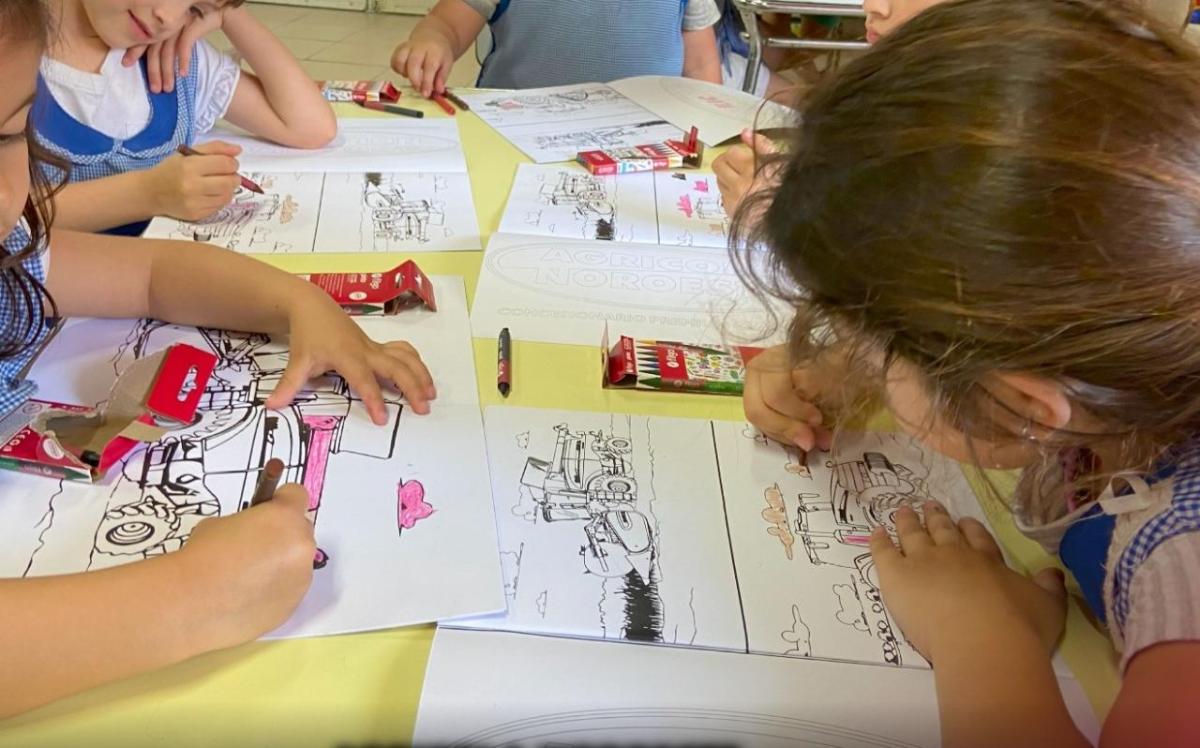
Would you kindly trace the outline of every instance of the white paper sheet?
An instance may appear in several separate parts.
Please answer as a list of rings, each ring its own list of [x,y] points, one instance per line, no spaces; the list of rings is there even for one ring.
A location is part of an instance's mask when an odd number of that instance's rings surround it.
[[[730,341],[742,344],[763,341],[772,342],[782,337],[781,321],[790,319],[789,311],[776,304],[774,320],[763,303],[744,288],[724,251],[708,248],[590,241],[496,233],[488,242],[472,312],[472,325],[477,337],[492,337],[503,327],[510,327],[514,339],[567,344],[598,345],[607,321],[613,332],[638,337],[710,343]]]
[[[714,145],[736,137],[745,127],[759,129],[794,126],[798,113],[782,105],[716,84],[683,77],[643,76],[613,81],[611,87],[682,130],[697,126],[701,140],[708,145]]]
[[[461,278],[435,278],[440,311],[412,310],[399,317],[364,319],[361,324],[375,340],[408,339],[421,350],[440,387],[431,416],[416,416],[396,397],[389,398],[389,425],[377,428],[338,377],[320,379],[290,407],[273,413],[262,406],[287,362],[286,347],[263,336],[200,331],[148,322],[81,320],[68,323],[37,362],[31,377],[40,384],[39,398],[71,403],[103,402],[118,372],[133,360],[180,340],[216,352],[222,360],[208,387],[198,422],[134,453],[94,486],[0,471],[0,577],[34,576],[110,567],[179,549],[199,520],[236,513],[253,491],[259,468],[273,455],[286,461],[285,481],[303,482],[313,497],[309,511],[325,561],[297,612],[272,637],[313,636],[398,626],[505,608],[498,552]]]
[[[803,458],[762,437],[747,424],[491,406],[484,418],[508,602],[507,613],[448,625],[588,638],[636,641],[805,658],[924,668],[928,664],[906,641],[883,604],[866,540],[876,525],[894,529],[893,515],[900,508],[940,499],[954,516],[987,520],[959,466],[898,433],[840,433],[833,453],[814,452]]]
[[[415,252],[481,249],[481,241],[468,174],[451,172],[347,173],[294,172],[290,173],[247,172],[247,176],[259,183],[266,193],[261,195],[239,187],[232,202],[213,216],[196,223],[161,217],[153,220],[145,233],[146,237],[204,241],[244,253],[277,254],[341,252]]]
[[[425,679],[414,737],[416,746],[521,745],[723,745],[762,748],[936,748],[940,743],[937,702],[931,672],[677,649],[642,647],[491,632],[444,630],[437,631]],[[1099,731],[1095,718],[1076,680],[1059,679],[1066,703],[1082,733],[1094,740]]]
[[[711,172],[685,170],[611,176],[593,176],[581,167],[572,165],[551,166],[522,164],[518,168],[507,206],[500,225],[500,232],[595,240],[724,248],[729,224],[715,177]]]
[[[679,129],[602,83],[588,83],[575,85],[507,92],[486,92],[462,95],[476,114],[537,163],[546,163],[574,160],[579,151],[632,146],[665,141],[680,136]]]
[[[338,118],[338,134],[330,145],[324,148],[309,150],[290,148],[271,143],[224,124],[219,126],[202,138],[202,142],[218,140],[241,146],[243,150],[238,159],[242,170],[282,172],[309,171],[325,172],[344,171],[356,173],[370,172],[423,171],[466,173],[466,163],[456,121],[452,119],[417,119],[393,117],[389,118]]]

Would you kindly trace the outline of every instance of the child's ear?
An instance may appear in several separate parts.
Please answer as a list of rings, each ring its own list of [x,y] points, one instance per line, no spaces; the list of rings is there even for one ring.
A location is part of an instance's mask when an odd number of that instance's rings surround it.
[[[1063,428],[1071,421],[1072,409],[1071,403],[1061,385],[1053,380],[1032,375],[1016,373],[998,373],[996,377],[1000,385],[995,395],[1011,408],[1023,419],[1033,423],[1035,430],[1039,427],[1055,430]]]

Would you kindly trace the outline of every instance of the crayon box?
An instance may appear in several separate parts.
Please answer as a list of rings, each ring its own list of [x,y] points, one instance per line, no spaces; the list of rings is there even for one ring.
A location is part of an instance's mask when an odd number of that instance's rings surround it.
[[[371,102],[394,103],[400,99],[402,93],[389,81],[347,81],[332,80],[320,82],[322,94],[327,101],[334,102],[349,102],[358,103]]]
[[[301,276],[326,292],[349,314],[356,316],[371,316],[394,315],[406,309],[423,305],[432,311],[436,311],[436,301],[434,288],[428,278],[411,259],[388,271],[368,273],[334,273],[305,275]]]
[[[191,425],[208,381],[217,363],[216,354],[184,344],[175,344],[157,354],[138,360],[125,369],[115,383],[104,406],[97,408],[35,400],[29,400],[0,422],[0,468],[83,482],[95,482],[140,444],[158,441],[168,430]]]
[[[654,390],[669,390],[726,395],[741,395],[743,391],[746,363],[761,352],[763,348],[686,344],[672,341],[640,340],[627,336],[620,336],[611,347],[607,330],[602,341],[603,386],[607,388],[624,388]]]
[[[703,162],[704,144],[698,140],[696,127],[682,140],[670,140],[660,143],[605,150],[593,150],[578,152],[576,160],[593,175],[602,176],[683,168],[698,168]]]

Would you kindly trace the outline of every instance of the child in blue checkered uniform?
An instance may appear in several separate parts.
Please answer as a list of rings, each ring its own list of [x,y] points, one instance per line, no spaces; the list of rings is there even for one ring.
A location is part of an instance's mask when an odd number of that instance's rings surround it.
[[[872,392],[888,406],[899,425],[950,457],[989,468],[1024,469],[1013,500],[1017,525],[1069,569],[1092,616],[1107,627],[1125,680],[1104,727],[1104,746],[1200,745],[1200,469],[1200,140],[1200,52],[1128,4],[1097,0],[971,0],[928,7],[810,96],[790,148],[763,164],[779,184],[746,196],[735,220],[737,246],[770,248],[771,262],[746,257],[763,291],[784,297],[798,309],[789,347],[773,349],[750,364],[744,405],[750,421],[775,438],[804,450],[837,444],[827,416],[852,412]],[[929,503],[922,514],[903,507],[887,527],[881,511],[869,544],[883,600],[907,637],[933,664],[946,746],[1086,746],[1062,701],[1051,660],[1066,613],[1063,574],[1047,569],[1030,579],[1008,569],[992,536],[976,521],[955,522],[940,505]]]
[[[59,196],[58,225],[75,229],[139,235],[153,215],[166,215],[187,220],[203,219],[229,202],[238,186],[236,147],[218,141],[196,146],[201,155],[185,158],[176,152],[180,145],[191,145],[222,117],[252,133],[281,144],[301,148],[321,147],[337,134],[332,110],[289,51],[237,0],[78,0],[49,6],[58,12],[56,36],[41,66],[34,122],[40,145],[69,166],[68,183]],[[243,71],[234,57],[219,52],[202,38],[220,28],[253,71]],[[51,177],[61,177],[61,172],[51,168]]]
[[[712,0],[458,0],[440,0],[393,54],[392,67],[426,96],[443,89],[454,62],[466,52],[487,26],[490,30],[490,51],[483,60],[478,85],[490,88],[532,88],[611,80],[642,75],[685,76],[720,84],[721,74],[714,26],[721,16]]]
[[[291,346],[290,365],[266,407],[285,408],[310,377],[336,369],[362,399],[375,424],[389,420],[378,382],[388,381],[403,391],[414,411],[425,413],[434,387],[420,358],[406,343],[373,343],[327,295],[311,284],[249,258],[207,245],[104,236],[54,229],[47,248],[49,208],[45,175],[29,157],[38,144],[28,138],[28,116],[49,22],[41,0],[4,0],[0,9],[0,181],[0,418],[10,414],[36,390],[23,372],[48,333],[47,319],[62,316],[152,317],[187,324],[286,334]],[[298,604],[310,584],[315,547],[304,488],[283,486],[271,501],[233,515],[200,522],[181,551],[113,568],[61,576],[0,580],[0,720],[74,692],[254,639],[278,627]],[[22,481],[43,480],[0,471],[0,506],[25,499]]]

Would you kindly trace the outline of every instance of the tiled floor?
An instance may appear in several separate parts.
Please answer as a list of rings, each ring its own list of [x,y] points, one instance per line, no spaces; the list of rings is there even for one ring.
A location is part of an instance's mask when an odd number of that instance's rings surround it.
[[[315,79],[352,79],[361,80],[387,78],[395,80],[399,78],[389,67],[391,53],[399,42],[406,39],[419,18],[411,16],[319,9],[252,2],[247,7],[282,40]],[[468,86],[474,83],[478,74],[478,65],[472,52],[468,51],[456,64],[449,80],[451,86]],[[212,41],[224,50],[229,48],[228,42],[220,34]]]

